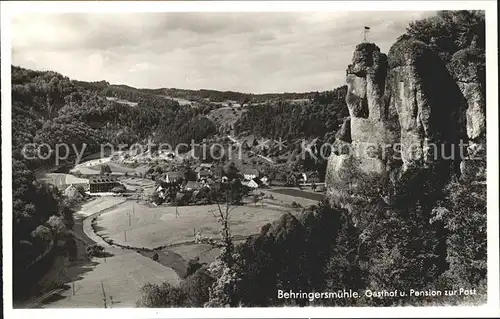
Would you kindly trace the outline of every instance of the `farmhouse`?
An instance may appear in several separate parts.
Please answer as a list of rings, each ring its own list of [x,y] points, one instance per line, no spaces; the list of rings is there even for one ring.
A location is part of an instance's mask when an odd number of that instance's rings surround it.
[[[300,178],[296,172],[292,172],[287,176],[286,180],[286,184],[289,185],[296,185],[299,181]]]
[[[66,197],[74,199],[79,199],[83,196],[75,185],[70,185],[65,189],[63,193]]]
[[[317,171],[313,171],[306,174],[306,182],[309,183],[319,183],[320,181],[319,173]]]
[[[199,167],[202,170],[211,170],[213,166],[213,164],[211,163],[201,163]]]
[[[202,185],[200,183],[192,181],[188,181],[183,187],[183,190],[198,190],[202,188]]]
[[[117,181],[117,177],[112,175],[108,176],[101,175],[97,176],[91,176],[89,180],[90,189],[90,193],[106,192],[110,192],[113,188],[120,185],[121,184]]]
[[[172,171],[166,173],[164,178],[165,182],[169,183],[173,183],[183,179],[184,177],[184,173],[180,171]]]
[[[242,174],[244,178],[244,179],[249,181],[254,179],[258,177],[259,175],[259,173],[257,169],[247,169],[243,171]]]
[[[202,180],[206,180],[212,176],[212,173],[209,171],[206,170],[202,170],[197,173],[198,174],[197,179],[201,181]]]
[[[242,186],[243,185],[250,188],[255,189],[259,187],[259,183],[258,181],[260,180],[256,179],[251,179],[253,180],[247,181],[242,182]]]

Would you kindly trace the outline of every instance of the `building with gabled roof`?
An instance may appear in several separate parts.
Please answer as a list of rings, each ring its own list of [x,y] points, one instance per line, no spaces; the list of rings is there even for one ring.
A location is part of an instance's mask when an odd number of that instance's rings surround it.
[[[184,173],[180,171],[171,171],[166,173],[164,178],[165,182],[169,183],[173,183],[178,181],[184,179]]]
[[[258,177],[259,176],[259,172],[258,170],[253,168],[249,168],[242,171],[241,173],[243,176],[245,180],[252,180]]]
[[[89,187],[90,193],[109,192],[115,187],[121,185],[118,181],[116,176],[110,175],[97,175],[95,176],[90,176],[89,181]]]

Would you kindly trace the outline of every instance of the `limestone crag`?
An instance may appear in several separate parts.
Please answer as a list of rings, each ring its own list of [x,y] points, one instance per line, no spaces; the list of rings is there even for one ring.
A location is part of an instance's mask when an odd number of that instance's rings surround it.
[[[473,47],[458,51],[453,56],[449,66],[450,71],[467,102],[466,119],[466,129],[468,140],[468,158],[461,163],[461,169],[462,173],[466,179],[485,179],[486,155],[486,124],[485,67],[485,56],[484,51]]]
[[[344,129],[339,143],[329,159],[326,176],[327,188],[331,194],[347,193],[351,195],[376,195],[404,180],[403,176],[410,171],[415,176],[421,171],[439,167],[440,176],[435,178],[437,183],[442,182],[461,161],[458,147],[461,140],[480,141],[484,136],[484,94],[481,96],[480,71],[477,66],[467,64],[460,77],[449,70],[436,52],[425,43],[409,38],[401,38],[391,48],[387,57],[374,43],[359,43],[354,52],[352,62],[347,69],[346,81],[348,88],[346,102],[350,115],[350,130]],[[463,70],[463,64],[471,60],[462,58],[466,53],[459,53],[452,66]]]

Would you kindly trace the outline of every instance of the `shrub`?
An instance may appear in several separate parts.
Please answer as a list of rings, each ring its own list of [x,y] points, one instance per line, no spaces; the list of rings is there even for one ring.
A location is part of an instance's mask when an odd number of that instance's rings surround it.
[[[154,261],[158,261],[159,260],[159,256],[158,253],[154,253],[152,256],[152,258]]]
[[[86,252],[89,257],[99,257],[103,256],[104,252],[104,247],[101,246],[97,244],[95,244],[86,247]]]
[[[302,206],[301,204],[294,201],[293,201],[291,205],[293,208],[301,208]]]
[[[189,260],[188,263],[186,273],[186,277],[188,277],[194,274],[197,270],[201,268],[203,264],[199,262],[199,258],[197,257],[194,258]]]
[[[210,289],[212,286],[215,280],[205,268],[201,268],[197,270],[196,269],[195,273],[188,277],[183,281],[181,282],[180,287],[183,290],[187,297],[186,306],[191,307],[203,307],[205,303],[209,300]]]
[[[141,295],[141,299],[137,303],[138,307],[158,308],[177,307],[184,307],[186,303],[187,297],[186,293],[182,289],[178,287],[173,286],[166,282],[165,282],[160,285],[150,283],[146,284],[140,288]]]
[[[486,187],[479,185],[462,184],[454,182],[448,185],[446,189],[446,196],[441,205],[434,209],[435,216],[433,222],[443,220],[448,231],[447,242],[447,261],[450,267],[444,275],[456,283],[460,287],[465,286],[478,287],[482,281],[486,280],[487,268],[487,239],[486,224],[487,219],[486,200]]]

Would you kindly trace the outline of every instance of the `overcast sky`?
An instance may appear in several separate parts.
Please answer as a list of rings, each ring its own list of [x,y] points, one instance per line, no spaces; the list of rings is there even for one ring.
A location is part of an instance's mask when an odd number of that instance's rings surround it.
[[[28,68],[57,71],[74,79],[90,81],[106,80],[114,84],[124,84],[144,88],[158,88],[162,87],[196,89],[202,88],[256,93],[273,92],[297,92],[330,90],[345,83],[345,70],[351,59],[354,46],[362,41],[364,25],[370,26],[369,40],[375,43],[386,53],[398,36],[402,34],[410,21],[434,14],[430,12],[307,12],[289,13],[165,13],[105,14],[87,13],[22,15],[13,19],[12,64]]]

